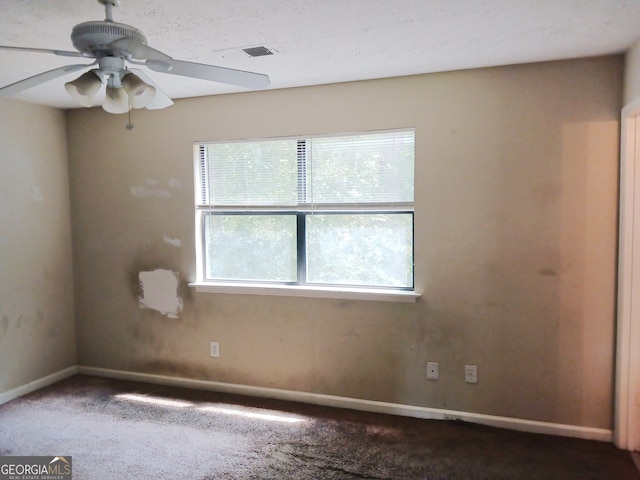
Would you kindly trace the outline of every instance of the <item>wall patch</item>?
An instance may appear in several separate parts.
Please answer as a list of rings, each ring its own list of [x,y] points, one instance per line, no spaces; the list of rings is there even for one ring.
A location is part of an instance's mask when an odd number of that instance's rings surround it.
[[[140,308],[156,310],[169,318],[177,318],[183,307],[183,302],[178,293],[179,279],[178,273],[170,270],[158,269],[152,271],[139,273],[140,290],[139,301]]]
[[[171,193],[167,189],[159,188],[154,188],[143,186],[135,186],[130,189],[133,196],[140,198],[171,198]]]
[[[39,188],[35,186],[31,186],[30,193],[31,198],[35,201],[40,203],[44,201],[44,197]]]
[[[166,235],[163,236],[163,241],[166,243],[171,245],[177,248],[181,248],[182,244],[181,243],[181,239],[179,238],[173,238],[169,237]]]

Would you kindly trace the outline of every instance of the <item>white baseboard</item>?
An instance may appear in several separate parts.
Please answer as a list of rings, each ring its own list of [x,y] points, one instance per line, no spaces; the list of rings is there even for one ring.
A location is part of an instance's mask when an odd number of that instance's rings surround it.
[[[50,385],[70,377],[78,373],[78,366],[73,366],[30,382],[21,386],[5,392],[0,392],[0,405],[8,402],[14,399]]]
[[[87,375],[196,389],[291,401],[325,406],[396,415],[424,419],[449,420],[458,420],[490,426],[532,433],[547,434],[608,442],[612,442],[613,434],[612,430],[528,420],[432,408],[407,405],[303,392],[191,379],[83,366],[78,366],[78,373]]]

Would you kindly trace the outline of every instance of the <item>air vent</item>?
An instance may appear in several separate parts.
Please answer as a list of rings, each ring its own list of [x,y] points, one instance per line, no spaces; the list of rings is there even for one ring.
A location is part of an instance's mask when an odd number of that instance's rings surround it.
[[[263,56],[272,55],[275,53],[271,49],[265,46],[257,46],[255,47],[251,47],[242,49],[245,53],[252,57],[258,57]]]

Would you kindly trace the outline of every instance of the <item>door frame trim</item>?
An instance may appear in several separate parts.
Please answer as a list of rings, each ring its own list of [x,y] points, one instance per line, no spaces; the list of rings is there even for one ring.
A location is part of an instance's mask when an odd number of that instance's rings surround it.
[[[640,242],[640,97],[624,107],[621,114],[621,138],[619,196],[619,233],[616,362],[614,424],[614,442],[618,448],[630,450],[640,450],[640,417],[635,399],[640,393],[640,355],[634,345],[640,345],[640,275],[640,255],[634,255],[634,244]]]

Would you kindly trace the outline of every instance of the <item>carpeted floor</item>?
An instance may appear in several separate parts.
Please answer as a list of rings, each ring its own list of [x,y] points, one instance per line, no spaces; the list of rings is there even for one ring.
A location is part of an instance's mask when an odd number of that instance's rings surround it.
[[[611,444],[509,431],[459,422],[430,421],[276,401],[81,376],[77,376],[0,406],[0,455],[47,455],[72,456],[74,479],[99,480],[145,479],[198,480],[228,479],[327,480],[335,479],[464,480],[639,480],[640,476],[629,453],[618,450]]]

